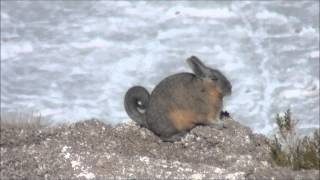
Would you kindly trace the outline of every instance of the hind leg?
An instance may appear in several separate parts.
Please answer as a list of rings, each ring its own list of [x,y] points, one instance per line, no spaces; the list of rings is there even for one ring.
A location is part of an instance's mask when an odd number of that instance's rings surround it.
[[[181,140],[181,138],[182,138],[188,133],[185,131],[181,132],[178,133],[173,135],[174,136],[166,137],[159,137],[165,142],[173,142]]]

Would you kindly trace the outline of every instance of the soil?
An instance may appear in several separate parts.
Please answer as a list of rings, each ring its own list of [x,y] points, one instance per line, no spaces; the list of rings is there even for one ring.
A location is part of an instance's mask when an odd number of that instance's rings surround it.
[[[274,166],[270,157],[269,140],[261,134],[255,134],[248,128],[229,118],[226,122],[226,128],[220,130],[206,126],[198,126],[190,131],[182,140],[174,143],[163,142],[149,130],[138,126],[132,122],[117,125],[113,127],[96,120],[89,120],[67,125],[37,129],[7,128],[2,128],[0,145],[1,151],[1,179],[210,179],[315,179],[319,179],[319,170],[306,170],[294,171],[288,168]]]

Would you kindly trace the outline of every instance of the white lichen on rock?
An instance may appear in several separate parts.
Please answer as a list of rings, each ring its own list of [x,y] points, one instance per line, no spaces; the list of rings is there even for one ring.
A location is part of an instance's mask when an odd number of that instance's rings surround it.
[[[191,175],[191,179],[196,180],[200,180],[204,178],[204,175],[199,173]]]
[[[244,177],[245,173],[243,172],[234,172],[236,173],[231,173],[226,175],[225,178],[225,179],[232,180],[242,180],[243,179],[244,180],[245,179],[245,175]]]

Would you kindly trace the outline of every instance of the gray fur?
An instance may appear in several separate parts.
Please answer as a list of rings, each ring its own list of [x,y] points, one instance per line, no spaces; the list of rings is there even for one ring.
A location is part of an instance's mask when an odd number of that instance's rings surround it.
[[[136,86],[129,89],[125,97],[125,108],[130,118],[131,118],[139,124],[147,128],[159,136],[163,141],[175,141],[179,139],[189,130],[198,124],[210,125],[215,124],[219,124],[219,117],[223,104],[222,100],[223,96],[230,95],[232,87],[231,84],[225,76],[219,71],[205,66],[197,57],[193,56],[187,59],[187,62],[194,72],[195,73],[180,73],[169,76],[160,82],[154,89],[151,95],[142,87]],[[197,117],[195,121],[191,120],[190,116],[182,116],[186,118],[181,118],[181,116],[171,116],[176,112],[184,112],[191,113],[192,117]],[[211,94],[213,92],[219,92],[216,96]],[[187,124],[186,128],[180,124]],[[213,117],[207,115],[213,114]],[[138,101],[142,102],[139,105]]]
[[[148,128],[147,124],[146,123],[146,117],[144,112],[145,112],[148,105],[149,101],[150,94],[148,92],[144,87],[138,86],[133,86],[135,87],[131,87],[127,92],[125,96],[125,101],[124,106],[125,104],[125,109],[131,119],[132,119],[140,125],[145,127]]]

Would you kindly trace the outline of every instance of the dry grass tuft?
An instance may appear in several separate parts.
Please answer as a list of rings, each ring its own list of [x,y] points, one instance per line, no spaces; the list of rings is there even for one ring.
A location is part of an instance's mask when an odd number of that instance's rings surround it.
[[[48,119],[41,116],[41,114],[37,114],[33,112],[29,113],[13,112],[1,112],[1,129],[7,129],[11,128],[20,129],[26,129],[30,130],[35,129],[40,129],[49,126],[51,123]]]
[[[277,165],[290,167],[295,170],[306,169],[320,169],[320,129],[315,130],[313,136],[305,136],[302,138],[297,135],[296,130],[297,121],[292,118],[290,110],[287,110],[283,116],[281,116],[278,113],[276,117],[276,121],[278,128],[278,132],[274,137],[270,145],[271,149],[271,154],[272,158]]]

